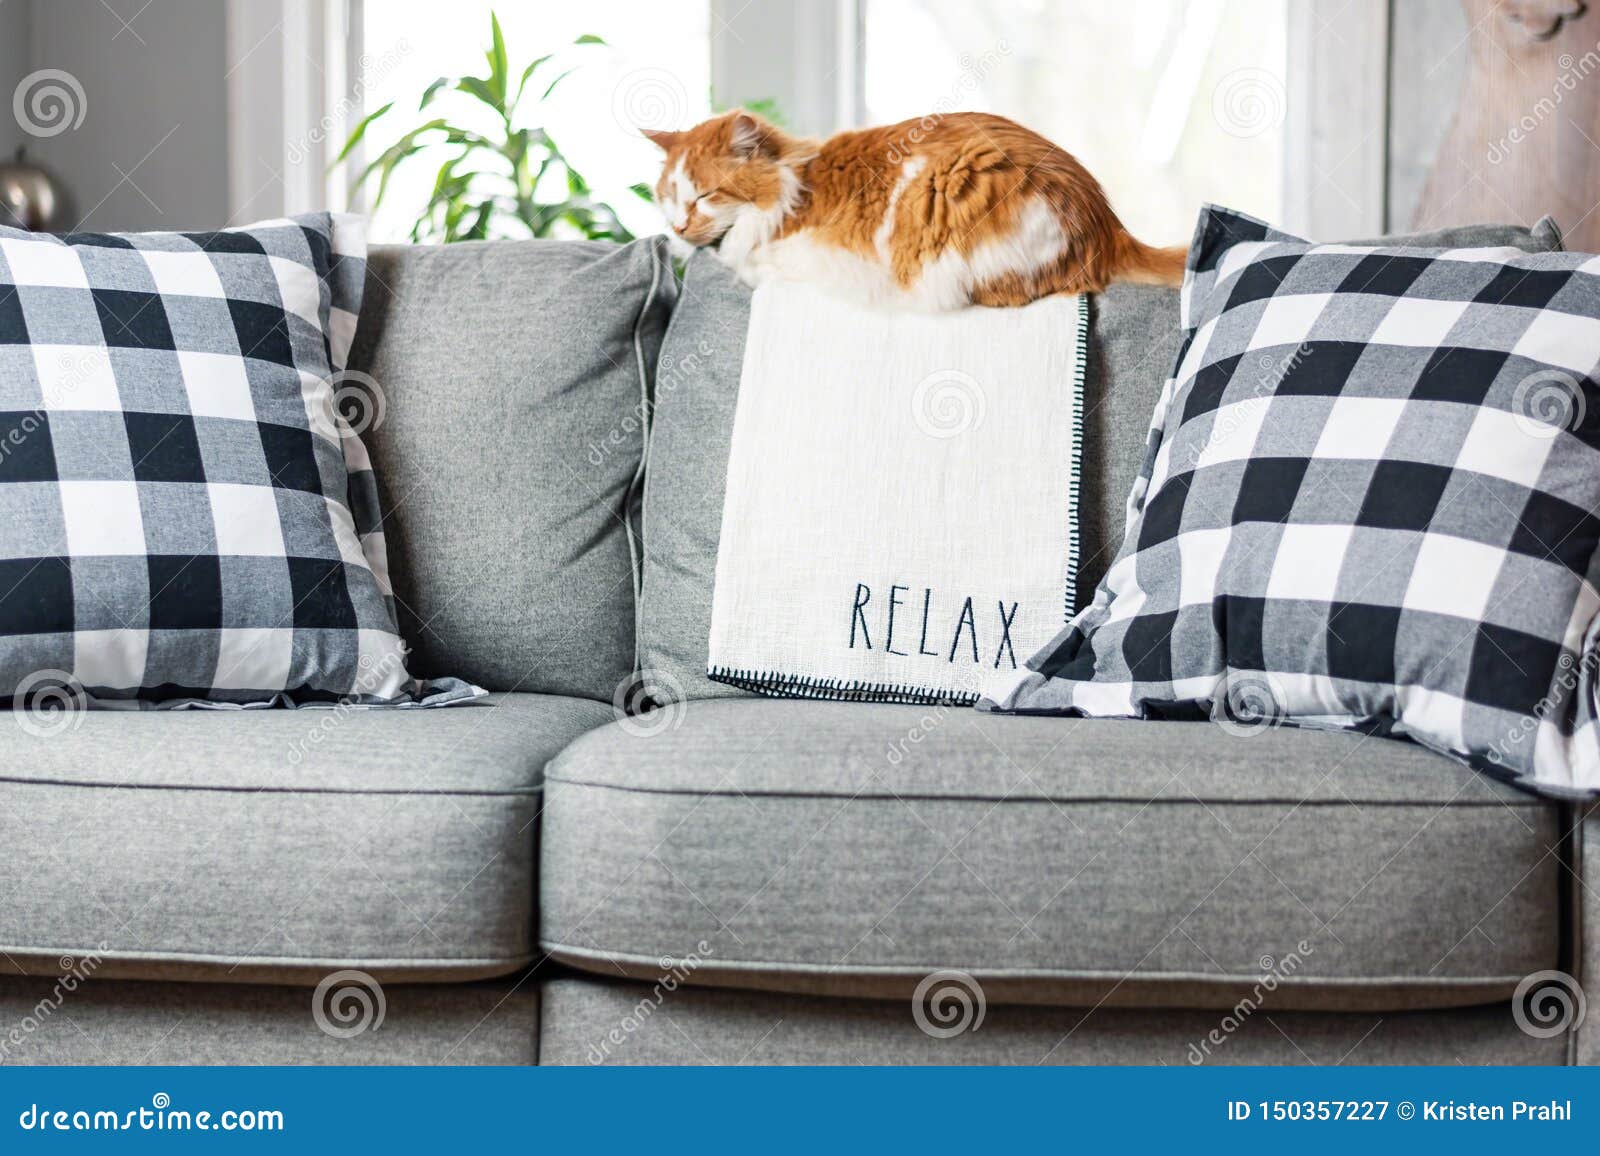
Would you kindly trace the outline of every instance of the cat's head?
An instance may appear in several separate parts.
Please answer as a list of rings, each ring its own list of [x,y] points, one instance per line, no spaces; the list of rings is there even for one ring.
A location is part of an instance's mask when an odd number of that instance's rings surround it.
[[[655,190],[656,199],[675,235],[694,246],[716,244],[741,217],[755,213],[774,225],[795,208],[803,191],[797,169],[816,153],[813,142],[792,138],[758,115],[736,109],[683,131],[642,130],[665,154],[663,169]]]

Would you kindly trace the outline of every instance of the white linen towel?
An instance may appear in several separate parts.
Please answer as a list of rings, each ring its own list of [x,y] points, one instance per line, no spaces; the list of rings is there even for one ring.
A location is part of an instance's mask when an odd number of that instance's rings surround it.
[[[1087,303],[1082,296],[1048,298],[1018,309],[972,308],[937,315],[871,310],[802,285],[774,283],[754,293],[730,454],[713,604],[708,675],[716,680],[770,695],[900,702],[973,702],[986,676],[1019,666],[1058,632],[1073,608]]]

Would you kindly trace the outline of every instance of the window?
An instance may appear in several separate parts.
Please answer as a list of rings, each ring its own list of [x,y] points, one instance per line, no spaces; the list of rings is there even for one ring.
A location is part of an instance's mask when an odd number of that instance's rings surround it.
[[[490,0],[460,0],[443,7],[435,0],[382,0],[361,5],[358,67],[361,104],[368,111],[395,100],[395,109],[374,125],[364,151],[373,157],[425,117],[415,111],[420,94],[436,77],[481,73],[493,6],[504,32],[514,76],[536,57],[561,51],[545,83],[567,67],[575,66],[540,112],[531,106],[544,86],[530,85],[526,123],[545,127],[601,199],[616,208],[625,225],[638,234],[662,231],[659,214],[628,191],[631,183],[654,183],[660,153],[638,133],[638,127],[680,127],[708,115],[710,84],[710,10],[706,0],[588,0],[580,5],[491,4]],[[430,193],[437,166],[416,159],[399,166],[374,217],[374,240],[403,240]],[[578,36],[601,36],[608,45],[565,50]],[[451,106],[451,119],[472,101]]]
[[[1281,0],[1012,0],[864,0],[863,122],[888,123],[939,112],[988,111],[1015,118],[1071,151],[1100,180],[1129,230],[1152,243],[1186,243],[1200,202],[1214,200],[1270,220],[1282,220],[1287,4]]]
[[[777,110],[789,129],[810,135],[967,109],[1001,113],[1031,126],[1074,153],[1101,180],[1128,227],[1150,243],[1185,243],[1200,202],[1214,200],[1321,238],[1371,235],[1385,228],[1389,0],[818,0],[592,0],[578,7],[501,3],[497,6],[514,64],[559,49],[586,32],[606,38],[610,47],[571,51],[572,72],[537,118],[636,234],[662,230],[658,214],[626,189],[657,174],[658,155],[634,127],[687,127],[718,107],[754,103]],[[272,19],[272,6],[232,0],[229,27],[243,62],[230,79],[235,130],[230,134],[231,209],[244,219],[261,215],[276,198],[289,211],[345,202],[342,171],[325,182],[324,166],[358,112],[395,100],[397,110],[376,126],[364,149],[370,157],[416,121],[416,99],[431,80],[481,68],[491,0],[305,0],[303,19]],[[429,194],[432,165],[401,167],[375,220],[378,239],[400,239]]]

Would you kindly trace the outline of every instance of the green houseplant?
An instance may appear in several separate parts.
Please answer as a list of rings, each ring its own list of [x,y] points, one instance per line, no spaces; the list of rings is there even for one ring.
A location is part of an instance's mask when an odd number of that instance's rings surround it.
[[[492,130],[473,131],[437,114],[404,133],[362,168],[355,181],[357,188],[376,178],[372,207],[382,204],[395,168],[404,163],[437,163],[431,195],[409,231],[413,242],[448,242],[496,237],[577,237],[626,241],[634,239],[611,206],[595,198],[589,186],[544,128],[527,125],[522,112],[545,101],[574,68],[562,68],[562,53],[551,52],[534,59],[514,79],[500,22],[491,12],[491,39],[484,76],[440,77],[424,89],[417,106],[419,112],[468,100],[491,111]],[[347,163],[373,124],[391,114],[395,101],[370,113],[354,128],[335,163]],[[580,50],[605,44],[598,36],[580,36],[571,47]],[[635,184],[632,192],[649,201],[648,187]]]

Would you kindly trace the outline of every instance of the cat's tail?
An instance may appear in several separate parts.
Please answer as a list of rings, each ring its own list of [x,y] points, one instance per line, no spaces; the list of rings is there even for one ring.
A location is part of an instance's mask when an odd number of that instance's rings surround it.
[[[1182,284],[1185,271],[1188,250],[1185,246],[1167,247],[1148,246],[1124,230],[1118,237],[1116,258],[1111,279],[1133,283],[1176,287]]]

